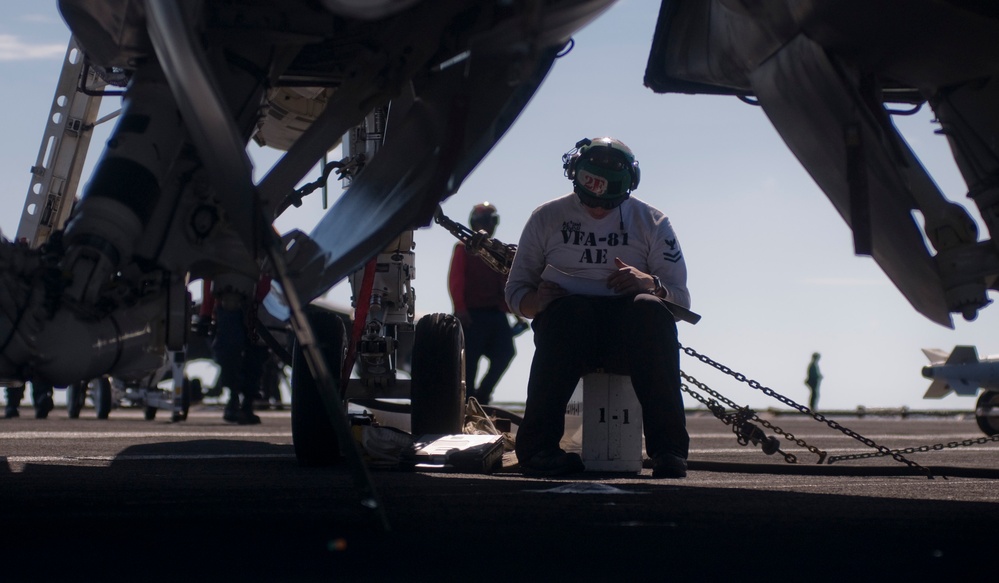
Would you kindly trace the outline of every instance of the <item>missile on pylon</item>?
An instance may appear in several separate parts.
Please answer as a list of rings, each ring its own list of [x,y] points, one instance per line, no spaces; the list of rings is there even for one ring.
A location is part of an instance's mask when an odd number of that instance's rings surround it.
[[[952,392],[962,396],[975,396],[980,388],[987,389],[999,389],[999,358],[988,357],[980,360],[975,346],[956,346],[949,355],[941,349],[923,349],[931,364],[922,368],[922,373],[924,377],[933,381],[922,398],[937,399],[942,398]]]

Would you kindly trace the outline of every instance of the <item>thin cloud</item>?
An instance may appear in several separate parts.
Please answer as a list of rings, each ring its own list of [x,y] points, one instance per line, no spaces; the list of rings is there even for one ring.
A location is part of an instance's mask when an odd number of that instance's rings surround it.
[[[807,278],[802,282],[809,285],[852,287],[882,286],[886,284],[883,280],[873,279],[851,278],[840,278],[831,277],[827,278]]]
[[[39,23],[44,23],[44,24],[60,22],[59,19],[46,14],[36,13],[31,14],[27,14],[20,17],[19,20],[26,22]]]
[[[30,44],[13,35],[5,34],[0,34],[0,61],[15,61],[62,58],[66,51],[66,45],[49,43],[45,44]]]

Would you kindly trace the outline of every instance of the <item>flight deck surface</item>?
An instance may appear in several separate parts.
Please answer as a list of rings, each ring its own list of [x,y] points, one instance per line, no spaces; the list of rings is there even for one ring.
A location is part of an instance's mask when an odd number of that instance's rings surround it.
[[[53,580],[46,575],[77,576],[82,580],[195,580],[272,581],[411,580],[532,581],[563,575],[581,580],[729,580],[769,580],[778,575],[813,581],[852,576],[855,581],[900,574],[916,581],[956,573],[989,573],[981,554],[999,521],[999,442],[983,441],[973,415],[938,417],[841,417],[834,420],[869,440],[892,449],[932,447],[904,456],[920,469],[885,456],[820,464],[812,451],[783,440],[781,449],[798,457],[796,464],[738,443],[731,429],[706,412],[687,415],[691,437],[690,472],[684,480],[655,480],[647,468],[639,474],[588,473],[554,479],[528,478],[508,467],[491,475],[372,469],[369,473],[382,513],[363,506],[349,467],[305,468],[295,462],[288,411],[261,411],[262,425],[240,426],[223,423],[220,408],[196,405],[185,422],[145,421],[140,410],[116,409],[108,420],[98,421],[89,409],[72,421],[58,408],[45,420],[32,419],[30,406],[22,409],[22,418],[0,421],[0,491],[4,524],[0,544],[20,559],[0,577],[5,581]],[[855,439],[801,415],[759,416],[832,457],[865,454],[875,450]],[[920,467],[937,474],[929,480]]]

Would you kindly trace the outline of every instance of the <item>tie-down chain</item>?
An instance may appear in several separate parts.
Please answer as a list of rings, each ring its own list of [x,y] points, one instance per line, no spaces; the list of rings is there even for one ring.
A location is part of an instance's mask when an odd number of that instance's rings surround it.
[[[823,451],[764,419],[760,418],[752,409],[740,406],[691,376],[681,371],[680,376],[714,398],[705,398],[682,383],[681,389],[706,406],[716,417],[727,425],[731,425],[739,443],[744,446],[751,442],[755,445],[762,445],[762,451],[768,455],[780,453],[787,463],[797,463],[797,456],[780,449],[780,442],[776,437],[768,436],[749,420],[755,421],[779,435],[818,456],[818,463],[821,464],[827,454]],[[733,409],[734,413],[727,413],[725,405]]]
[[[946,448],[952,448],[965,447],[975,445],[981,445],[990,442],[999,442],[999,434],[988,437],[982,437],[975,439],[966,439],[959,441],[953,441],[945,443],[938,443],[931,445],[923,445],[891,450],[892,453],[908,454],[913,453],[923,453],[931,451],[941,451]],[[863,459],[878,457],[882,457],[886,454],[879,452],[871,452],[862,454],[851,454],[836,456],[830,456],[828,462],[830,464],[840,461]]]
[[[930,469],[908,459],[898,450],[892,450],[867,438],[829,418],[802,405],[768,387],[762,385],[758,382],[719,363],[689,347],[679,346],[688,355],[701,361],[734,378],[738,381],[746,383],[753,389],[758,390],[788,406],[819,421],[836,430],[875,449],[883,456],[890,456],[894,459],[926,474],[928,478],[933,479],[934,475]],[[761,419],[749,409],[735,406],[735,410],[744,410],[742,423],[748,423],[747,419],[751,418],[779,433],[783,434],[788,440],[794,437],[782,431],[778,432],[774,426]],[[818,463],[822,463],[825,457],[825,453],[806,444],[809,450],[820,456]],[[703,390],[707,387],[681,372],[682,375]],[[725,409],[716,403],[715,408],[709,407],[716,416]],[[729,424],[739,422],[734,419],[725,423]],[[718,393],[711,391],[714,397],[721,397]],[[785,459],[790,463],[794,462],[785,455]],[[697,398],[703,403],[707,404],[704,399]],[[730,400],[722,399],[734,405]],[[690,394],[694,395],[690,390],[686,390]],[[736,429],[737,434],[741,433]]]

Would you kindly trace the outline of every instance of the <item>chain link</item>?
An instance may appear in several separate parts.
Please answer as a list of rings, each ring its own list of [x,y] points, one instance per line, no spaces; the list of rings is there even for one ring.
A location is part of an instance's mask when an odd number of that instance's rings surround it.
[[[766,420],[761,418],[753,412],[752,418],[775,433],[790,441],[795,442],[798,446],[806,449],[820,458],[817,463],[821,464],[826,456],[826,452],[818,449],[799,438]],[[753,411],[745,407],[739,407],[735,402],[730,400],[708,387],[691,376],[681,371],[681,375],[697,386],[702,390],[707,392],[731,407],[738,410],[744,409],[748,411]]]
[[[816,420],[878,451],[884,456],[890,456],[895,460],[926,473],[928,478],[933,479],[934,475],[930,469],[908,459],[900,451],[894,451],[869,439],[831,419],[804,406],[752,379],[748,379],[744,374],[734,371],[728,367],[715,361],[691,348],[680,345],[681,349],[688,355],[734,378],[738,381],[746,383],[752,388],[761,392],[802,413],[810,416]]]
[[[693,391],[686,385],[681,383],[681,389],[703,404],[720,420],[727,425],[731,425],[739,443],[744,446],[748,444],[752,437],[757,437],[753,441],[754,445],[766,440],[765,434],[762,439],[758,435],[754,436],[744,423],[739,422],[736,415],[727,414],[725,408],[713,399],[706,398]],[[797,459],[794,455],[780,450],[779,445],[776,447],[771,447],[770,450],[764,449],[765,453],[771,454],[776,453],[780,453],[784,458],[787,463],[796,463]]]
[[[903,454],[922,453],[933,451],[941,451],[947,448],[952,448],[965,447],[973,445],[981,445],[990,442],[999,442],[999,434],[988,437],[982,437],[975,439],[967,439],[960,441],[952,441],[945,444],[941,443],[930,445],[913,446],[908,448],[891,450],[891,452]],[[837,456],[831,456],[828,463],[831,464],[837,461],[864,459],[885,456],[880,452],[873,452],[862,454],[853,454]]]
[[[753,410],[746,407],[740,407],[735,403],[713,390],[703,383],[681,371],[681,376],[714,398],[706,399],[692,390],[686,384],[681,384],[681,389],[706,405],[713,414],[727,425],[731,425],[739,443],[745,446],[751,441],[756,445],[764,443],[763,451],[769,455],[775,453],[780,453],[787,463],[797,463],[797,456],[780,449],[778,439],[770,442],[760,430],[747,421],[751,419],[805,448],[819,456],[819,463],[825,458],[825,453],[784,431],[780,428],[759,417]],[[737,411],[732,414],[726,413],[725,407],[719,404],[715,399],[719,400]]]

